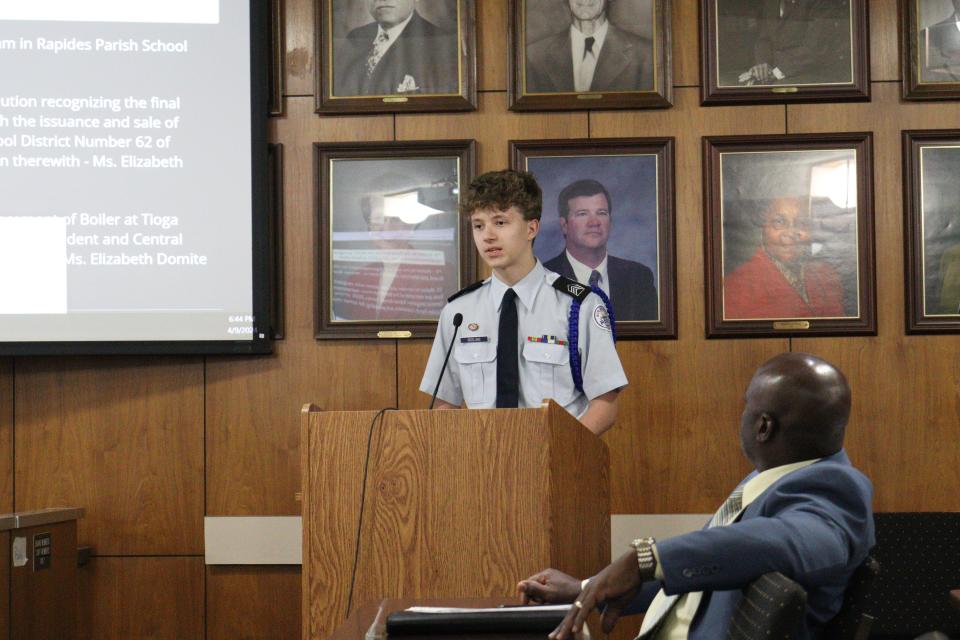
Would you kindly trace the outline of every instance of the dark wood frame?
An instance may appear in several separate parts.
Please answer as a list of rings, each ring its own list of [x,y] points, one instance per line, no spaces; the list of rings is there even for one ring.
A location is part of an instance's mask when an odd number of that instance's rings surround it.
[[[849,133],[703,137],[703,174],[706,313],[706,338],[852,335],[876,335],[876,297],[872,151],[872,132]],[[849,148],[856,151],[858,211],[857,215],[859,302],[860,316],[855,318],[832,319],[728,320],[723,319],[722,223],[721,212],[721,154],[731,152],[752,152],[813,151]]]
[[[857,101],[868,101],[870,96],[869,21],[867,0],[851,0],[852,22],[852,44],[851,58],[853,65],[853,82],[848,84],[829,85],[825,84],[791,87],[786,85],[773,87],[719,87],[716,70],[718,61],[717,40],[717,18],[716,3],[720,0],[700,0],[700,19],[701,105],[824,102]]]
[[[369,321],[333,322],[330,311],[331,251],[329,232],[331,220],[330,215],[331,194],[327,186],[330,182],[330,161],[341,159],[369,159],[373,160],[415,158],[458,157],[460,164],[461,193],[475,176],[476,158],[476,143],[472,140],[444,140],[440,141],[336,143],[314,143],[315,229],[314,233],[315,263],[314,313],[315,339],[352,339],[375,338],[386,339],[434,337],[437,321],[399,320],[391,322]],[[465,286],[476,279],[477,257],[469,225],[458,214],[459,269],[460,287]]]
[[[922,180],[920,152],[923,147],[960,146],[960,129],[950,130],[910,130],[902,132],[904,190],[904,247],[906,318],[906,333],[912,334],[960,333],[960,314],[928,315],[925,310],[924,249],[922,198]]]
[[[658,243],[657,286],[659,301],[659,319],[652,321],[631,321],[617,320],[617,337],[624,339],[638,338],[647,339],[675,339],[677,335],[675,200],[674,175],[675,171],[674,152],[675,140],[671,137],[658,138],[623,138],[556,140],[526,140],[509,142],[511,169],[526,170],[528,158],[566,156],[655,155],[657,159],[657,188],[658,204],[657,217]]]
[[[665,108],[672,106],[673,98],[672,63],[672,0],[651,0],[654,13],[654,34],[653,49],[655,57],[654,72],[654,89],[647,91],[566,93],[546,94],[525,94],[524,89],[525,45],[525,0],[510,0],[509,13],[509,40],[510,44],[508,65],[509,109],[515,111],[594,110],[612,109]]]
[[[919,55],[920,39],[917,9],[919,0],[898,0],[898,8],[900,29],[901,89],[903,100],[960,100],[960,82],[924,83],[920,81]]]
[[[268,192],[269,205],[267,222],[268,248],[268,265],[270,286],[269,307],[271,312],[270,331],[274,340],[283,340],[285,331],[284,296],[284,244],[283,239],[284,225],[283,168],[283,144],[268,144],[269,171]]]
[[[422,94],[379,96],[336,97],[332,95],[333,87],[331,80],[333,64],[332,5],[335,0],[314,0],[316,20],[316,47],[318,63],[316,74],[316,114],[355,114],[419,112],[472,111],[477,109],[477,71],[476,0],[456,0],[458,10],[460,89],[458,94]]]
[[[271,48],[270,85],[269,107],[271,116],[283,116],[285,112],[284,107],[285,77],[285,11],[284,0],[271,0]]]

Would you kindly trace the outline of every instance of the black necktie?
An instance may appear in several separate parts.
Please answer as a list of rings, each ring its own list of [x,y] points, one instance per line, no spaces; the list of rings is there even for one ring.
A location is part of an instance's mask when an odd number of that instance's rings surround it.
[[[516,301],[517,295],[513,289],[508,289],[502,299],[499,322],[496,371],[497,383],[496,408],[518,408],[519,392],[518,339],[518,317]]]
[[[593,45],[595,41],[594,37],[590,36],[590,37],[585,38],[585,44],[584,53],[583,57],[585,58],[588,53],[593,54]]]

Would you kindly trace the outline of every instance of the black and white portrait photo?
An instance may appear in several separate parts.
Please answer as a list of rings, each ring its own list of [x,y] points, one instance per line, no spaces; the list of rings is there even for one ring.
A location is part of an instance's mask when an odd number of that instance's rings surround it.
[[[610,0],[526,0],[526,35],[527,39],[525,73],[527,93],[571,93],[651,90],[653,86],[652,1],[648,0],[616,2],[618,14],[613,14]],[[614,17],[623,21],[613,22]]]
[[[458,42],[458,0],[326,0],[329,21],[328,42],[332,55],[328,71],[332,71],[332,96],[345,98],[400,95],[460,94]]]
[[[710,0],[716,3],[717,27],[717,66],[719,86],[726,87],[827,84],[845,84],[853,82],[852,55],[852,13],[851,0]]]
[[[919,66],[921,83],[960,83],[960,0],[916,0],[918,9],[920,35]]]

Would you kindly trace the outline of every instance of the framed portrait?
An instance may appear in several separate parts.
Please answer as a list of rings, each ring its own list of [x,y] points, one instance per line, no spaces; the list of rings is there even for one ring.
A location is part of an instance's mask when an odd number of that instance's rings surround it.
[[[326,114],[462,111],[476,110],[476,8],[473,0],[315,0],[319,59],[316,112]]]
[[[510,110],[548,110],[662,108],[672,105],[671,0],[516,0],[510,0],[511,25]]]
[[[546,268],[603,291],[611,303],[619,338],[677,338],[676,307],[674,208],[674,138],[642,138],[630,139],[531,140],[510,142],[512,168],[533,172],[544,194],[541,227],[533,248],[536,255]]]
[[[899,0],[901,32],[902,96],[909,100],[931,100],[960,99],[960,0]]]
[[[316,230],[316,285],[315,334],[317,338],[391,338],[432,337],[441,311],[448,297],[475,279],[476,258],[470,229],[459,214],[460,188],[472,181],[475,164],[475,146],[472,140],[422,142],[314,144],[317,219]]]
[[[868,100],[870,96],[867,0],[701,0],[701,99],[703,104],[836,101]]]
[[[872,133],[840,133],[803,135],[704,137],[704,191],[707,304],[707,337],[765,337],[787,335],[872,335],[876,333],[872,180]]]
[[[904,206],[906,288],[907,311],[906,328],[908,333],[960,333],[960,181],[960,130],[903,131],[904,174],[905,178]]]

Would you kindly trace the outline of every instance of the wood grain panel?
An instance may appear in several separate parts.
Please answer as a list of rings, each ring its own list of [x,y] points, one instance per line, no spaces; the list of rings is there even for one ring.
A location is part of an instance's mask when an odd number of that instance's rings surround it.
[[[509,52],[507,0],[477,0],[477,33],[478,50],[477,54],[478,86],[479,91],[506,91],[508,83],[507,65],[513,64]]]
[[[415,412],[388,414],[375,439],[364,507],[358,570],[354,598],[357,603],[381,597],[417,596],[426,597],[503,596],[512,595],[518,576],[530,575],[549,559],[548,538],[542,531],[552,529],[547,480],[551,471],[543,421],[545,412],[529,409],[511,412]],[[542,470],[544,482],[531,483],[528,469]]]
[[[275,344],[274,355],[243,358],[233,356],[208,358],[206,379],[207,407],[207,515],[298,515],[301,507],[294,498],[299,489],[299,409],[309,401],[331,410],[396,407],[396,346],[394,341],[374,342],[317,341],[313,338],[314,262],[313,229],[314,221],[312,147],[314,141],[340,141],[392,137],[392,117],[319,118],[312,113],[312,100],[304,98],[287,99],[289,119],[273,122],[272,138],[284,144],[285,162],[284,191],[284,287],[286,339]]]
[[[77,520],[14,530],[11,535],[26,538],[27,552],[30,558],[26,566],[12,568],[10,575],[10,611],[14,614],[11,621],[10,636],[12,640],[32,640],[40,638],[75,638],[77,623],[78,572],[77,567]],[[33,557],[34,536],[47,533],[50,537],[50,564],[45,570],[37,570]],[[10,547],[3,547],[4,555],[10,555]],[[46,607],[38,607],[36,603],[43,603]]]
[[[206,640],[288,640],[300,637],[300,574],[300,566],[208,566],[206,584]]]
[[[14,511],[14,451],[13,446],[14,424],[14,385],[13,358],[2,358],[0,362],[0,513],[8,513]]]
[[[315,48],[315,32],[314,9],[315,0],[285,0],[285,32],[286,40],[285,51],[286,91],[288,95],[303,96],[314,96],[316,83],[315,71],[317,62]]]
[[[458,139],[471,138],[478,140],[479,173],[505,168],[509,163],[507,141],[513,139],[562,138],[587,137],[587,112],[553,113],[512,113],[507,111],[507,95],[503,93],[486,93],[479,96],[479,111],[470,113],[435,115],[428,114],[406,115],[397,116],[396,131],[398,140]]]
[[[957,105],[901,103],[898,84],[875,84],[873,103],[790,108],[790,131],[818,131],[826,121],[836,130],[873,130],[875,134],[875,197],[878,298],[878,337],[793,340],[794,350],[813,352],[836,364],[846,373],[853,389],[854,407],[847,443],[852,459],[873,479],[875,490],[874,508],[881,511],[959,510],[960,496],[941,488],[960,482],[960,448],[943,444],[960,442],[960,341],[951,336],[905,336],[901,147],[900,131],[904,129],[957,127]]]
[[[86,566],[80,569],[80,609],[78,637],[82,640],[128,640],[132,638],[158,640],[202,640],[204,636],[204,566],[202,557],[132,558],[112,558],[96,557]]]
[[[703,240],[701,193],[701,136],[784,132],[784,107],[776,106],[701,108],[696,88],[677,89],[675,108],[665,112],[591,113],[591,135],[598,137],[664,135],[676,136],[677,287],[679,340],[673,341],[621,341],[617,347],[630,384],[621,394],[618,422],[604,437],[611,451],[611,513],[664,513],[713,512],[750,467],[740,452],[737,434],[743,392],[755,368],[768,358],[788,350],[788,339],[748,340],[705,340]]]
[[[311,423],[310,414],[304,412],[301,424],[301,464],[306,476],[303,491],[303,522],[311,522],[313,528],[305,527],[302,565],[311,569],[304,574],[302,598],[303,638],[325,638],[345,620],[352,605],[361,604],[351,602],[349,583],[354,571],[361,501],[364,483],[364,465],[367,458],[370,429],[353,429],[353,418],[370,424],[377,413],[371,410],[350,418],[341,413],[337,421],[325,422],[322,429]],[[312,487],[322,487],[321,495],[313,495]],[[324,464],[326,459],[339,460],[339,465]]]
[[[86,513],[79,526],[79,543],[94,545],[98,554],[186,554],[203,552],[203,364],[199,358],[153,358],[105,358],[18,359],[16,377],[16,506],[21,510],[68,506],[85,507]]]
[[[0,640],[9,640],[10,626],[10,581],[9,579],[11,567],[11,540],[9,531],[4,531],[0,533]]]
[[[672,35],[673,53],[673,81],[675,86],[699,86],[700,80],[699,11],[700,0],[673,0],[672,7],[672,18],[673,31]],[[648,135],[665,135],[660,133]]]
[[[398,353],[397,357],[398,369],[398,408],[405,409],[425,409],[429,407],[430,396],[419,391],[419,387],[432,346],[432,340],[407,340],[398,342]]]
[[[871,0],[868,2],[870,15],[871,81],[899,81],[900,77],[898,40],[899,34],[897,7],[897,0]],[[871,88],[876,91],[876,86]]]

